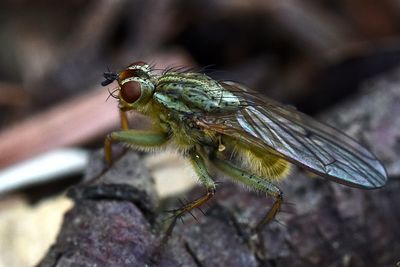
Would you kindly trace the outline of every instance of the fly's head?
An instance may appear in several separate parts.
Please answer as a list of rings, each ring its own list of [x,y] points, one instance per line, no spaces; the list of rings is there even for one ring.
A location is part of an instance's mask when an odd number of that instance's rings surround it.
[[[105,79],[101,84],[105,86],[111,83],[115,80],[117,81],[119,86],[118,91],[118,97],[121,109],[126,110],[136,109],[144,105],[151,100],[155,87],[151,80],[151,70],[149,65],[142,61],[138,61],[131,64],[124,70],[118,73],[111,72],[109,71],[104,73],[103,75]]]

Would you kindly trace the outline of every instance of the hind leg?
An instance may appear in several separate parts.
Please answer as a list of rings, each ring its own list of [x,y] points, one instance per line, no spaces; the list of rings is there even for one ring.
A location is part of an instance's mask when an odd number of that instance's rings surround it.
[[[263,178],[250,174],[244,170],[240,169],[229,162],[225,160],[219,159],[215,156],[211,162],[219,169],[228,175],[233,179],[242,183],[258,191],[263,192],[272,197],[275,198],[275,201],[270,209],[266,215],[258,224],[255,229],[260,230],[267,224],[271,222],[276,216],[280,209],[283,202],[283,195],[280,189],[275,185]]]

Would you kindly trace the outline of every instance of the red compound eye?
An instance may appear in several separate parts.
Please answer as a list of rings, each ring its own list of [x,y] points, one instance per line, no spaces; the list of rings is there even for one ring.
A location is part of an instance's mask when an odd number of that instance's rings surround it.
[[[140,98],[141,94],[141,85],[139,82],[135,81],[131,81],[124,83],[121,87],[121,91],[120,93],[123,100],[128,103],[133,103]]]

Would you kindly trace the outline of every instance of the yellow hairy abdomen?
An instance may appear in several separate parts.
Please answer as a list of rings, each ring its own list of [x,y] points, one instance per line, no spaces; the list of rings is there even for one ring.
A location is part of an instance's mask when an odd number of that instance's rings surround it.
[[[291,168],[291,163],[266,150],[261,151],[257,149],[251,148],[244,146],[239,145],[236,147],[236,151],[244,167],[252,173],[261,177],[267,180],[273,181],[277,181],[281,180],[285,178],[290,174]]]

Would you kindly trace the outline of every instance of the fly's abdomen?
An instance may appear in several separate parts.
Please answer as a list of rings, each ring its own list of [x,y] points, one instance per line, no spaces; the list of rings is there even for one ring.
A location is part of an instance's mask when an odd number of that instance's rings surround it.
[[[273,153],[269,153],[266,151],[259,151],[254,148],[252,149],[244,145],[237,144],[235,149],[241,163],[246,169],[250,170],[250,172],[268,180],[277,181],[286,178],[290,173],[292,165],[291,163]]]

